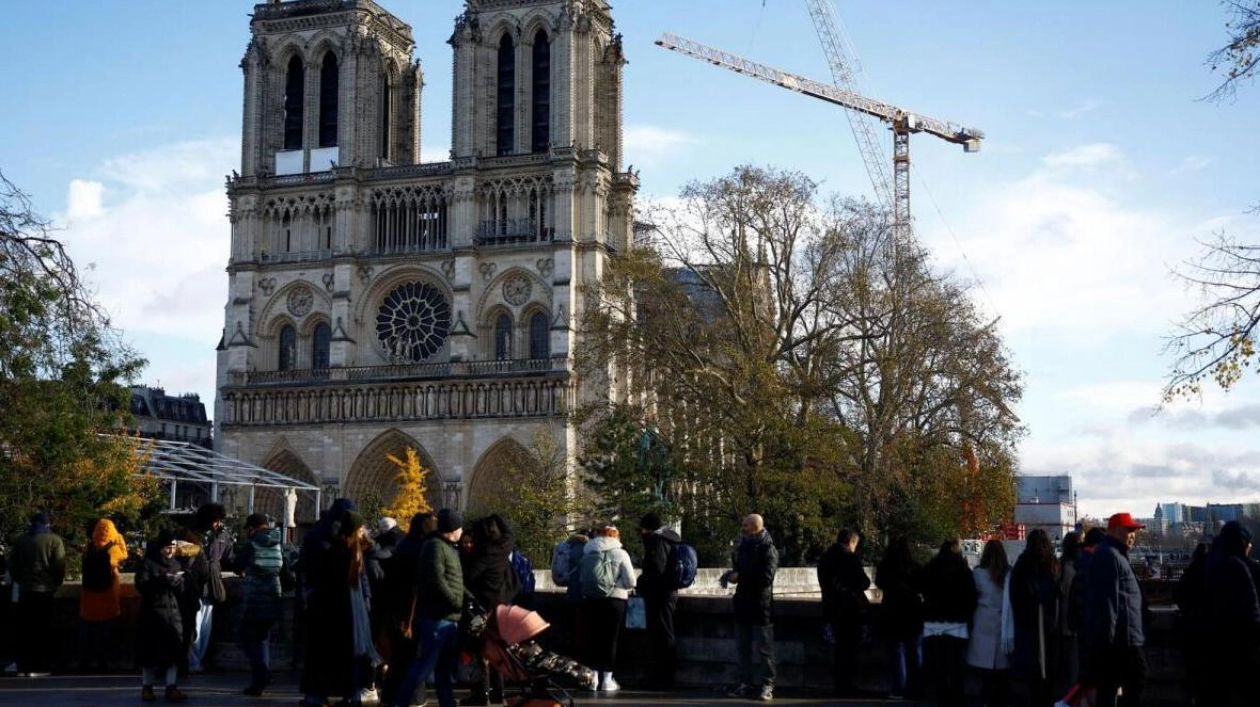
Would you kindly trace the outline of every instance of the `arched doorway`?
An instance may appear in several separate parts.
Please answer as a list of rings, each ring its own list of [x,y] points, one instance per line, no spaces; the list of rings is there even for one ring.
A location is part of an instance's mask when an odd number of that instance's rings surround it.
[[[426,498],[433,509],[442,508],[442,492],[443,482],[430,455],[416,440],[397,430],[389,430],[376,438],[357,457],[343,485],[342,494],[351,499],[361,508],[368,509],[389,506],[398,492],[398,468],[388,459],[389,455],[405,460],[407,448],[416,449],[421,463],[428,471],[426,478]],[[399,518],[399,523],[405,526],[411,520]]]
[[[294,453],[286,448],[275,453],[261,466],[299,481],[318,486],[319,482],[308,466]],[[258,487],[255,491],[254,510],[258,513],[265,513],[273,517],[278,524],[284,521],[284,490],[276,488]],[[299,525],[311,524],[317,520],[318,511],[315,507],[314,493],[297,493],[297,503],[294,519]]]
[[[515,480],[509,477],[504,471],[519,466],[521,457],[530,454],[529,450],[514,439],[506,437],[493,444],[478,460],[466,488],[467,509],[471,512],[501,507],[495,502],[513,493]]]

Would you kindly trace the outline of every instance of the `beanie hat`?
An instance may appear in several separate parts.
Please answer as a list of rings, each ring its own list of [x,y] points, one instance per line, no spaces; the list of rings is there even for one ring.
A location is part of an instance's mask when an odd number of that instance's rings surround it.
[[[342,519],[340,529],[341,535],[348,538],[353,535],[364,526],[364,517],[355,511],[347,511]]]
[[[640,528],[651,531],[656,531],[662,527],[662,522],[658,514],[651,512],[647,512],[642,518],[640,522]]]
[[[437,516],[438,522],[437,531],[440,533],[448,533],[453,532],[463,527],[463,518],[459,511],[453,509],[445,508],[439,511]]]
[[[397,527],[398,523],[393,517],[383,517],[378,520],[378,532],[385,533],[390,531]]]

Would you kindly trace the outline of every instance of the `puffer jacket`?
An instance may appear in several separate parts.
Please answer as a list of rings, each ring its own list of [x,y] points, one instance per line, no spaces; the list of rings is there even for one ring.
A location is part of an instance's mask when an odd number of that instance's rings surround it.
[[[436,535],[426,541],[421,551],[418,566],[417,585],[416,618],[459,621],[466,594],[460,559],[456,548],[443,537]]]
[[[769,532],[764,529],[755,535],[742,537],[734,558],[734,570],[739,574],[733,601],[736,620],[741,623],[753,625],[768,625],[772,623],[773,605],[773,584],[778,566],[778,555]]]
[[[151,545],[135,574],[135,586],[141,598],[137,627],[136,660],[141,667],[160,669],[175,665],[185,656],[187,648],[184,642],[180,604],[184,578],[181,566],[176,559],[162,557],[158,545]]]
[[[632,562],[630,556],[624,549],[619,539],[601,536],[593,538],[583,546],[583,555],[602,552],[610,552],[618,565],[617,581],[612,593],[609,598],[626,600],[629,596],[629,591],[635,587],[636,579]],[[584,588],[584,595],[589,595]]]
[[[280,576],[285,561],[281,544],[281,528],[271,528],[255,532],[237,554],[233,568],[239,574],[243,574],[242,589],[242,616],[245,621],[278,621],[282,613],[281,595],[282,591]]]

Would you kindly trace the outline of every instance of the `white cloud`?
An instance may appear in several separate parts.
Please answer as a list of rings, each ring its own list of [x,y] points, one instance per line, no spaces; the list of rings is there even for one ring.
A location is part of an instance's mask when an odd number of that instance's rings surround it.
[[[54,218],[68,225],[62,235],[71,256],[82,266],[93,264],[87,278],[97,292],[97,298],[111,314],[115,324],[131,337],[146,334],[215,342],[222,325],[222,309],[226,295],[226,279],[223,271],[229,255],[230,229],[226,214],[228,206],[222,175],[238,163],[238,141],[225,139],[175,144],[109,159],[86,178],[80,177],[69,183],[67,212]]]
[[[75,179],[69,184],[68,203],[66,218],[72,222],[91,219],[101,216],[104,212],[102,204],[104,186],[99,182]]]
[[[1165,175],[1170,177],[1184,174],[1200,172],[1213,164],[1214,160],[1209,157],[1194,155],[1186,157],[1180,164],[1169,170]]]
[[[648,125],[626,126],[624,133],[624,152],[638,160],[649,161],[661,160],[678,154],[687,148],[700,142],[698,138],[683,131]]]
[[[1097,109],[1103,105],[1103,101],[1096,99],[1089,99],[1074,107],[1060,111],[1056,114],[1061,118],[1067,120],[1073,120]]]
[[[1076,147],[1062,152],[1052,153],[1044,158],[1044,164],[1049,167],[1091,167],[1120,161],[1122,157],[1120,150],[1114,145],[1107,143],[1097,143]]]

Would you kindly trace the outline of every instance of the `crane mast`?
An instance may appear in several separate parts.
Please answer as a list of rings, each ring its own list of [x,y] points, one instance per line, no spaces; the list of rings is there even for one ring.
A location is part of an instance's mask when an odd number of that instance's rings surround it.
[[[858,94],[853,62],[846,54],[832,8],[827,4],[831,0],[808,0],[807,6],[830,68],[834,86]],[[871,117],[849,110],[846,114],[878,199],[888,208],[895,207],[886,164],[886,155],[879,146],[875,133],[875,126]]]
[[[658,46],[794,91],[841,106],[852,112],[878,119],[890,125],[893,133],[893,173],[892,208],[894,219],[894,234],[897,242],[904,243],[909,237],[911,224],[909,171],[910,167],[909,136],[915,133],[927,133],[949,142],[962,145],[966,153],[978,151],[984,135],[982,131],[920,115],[841,87],[825,83],[755,62],[740,56],[667,33],[656,40]],[[879,182],[872,171],[872,181]]]

